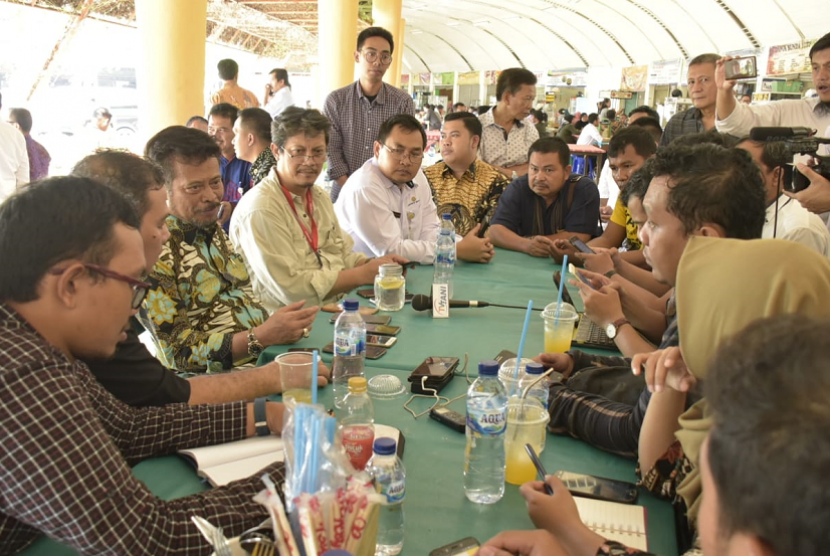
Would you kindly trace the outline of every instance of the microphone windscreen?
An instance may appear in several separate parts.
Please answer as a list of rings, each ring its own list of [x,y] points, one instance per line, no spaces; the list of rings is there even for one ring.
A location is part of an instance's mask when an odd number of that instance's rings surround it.
[[[412,308],[417,311],[421,311],[430,310],[432,307],[432,303],[431,298],[425,295],[421,294],[417,294],[413,296],[411,303]]]
[[[755,127],[750,130],[750,139],[754,141],[783,140],[794,136],[793,128],[785,127]]]

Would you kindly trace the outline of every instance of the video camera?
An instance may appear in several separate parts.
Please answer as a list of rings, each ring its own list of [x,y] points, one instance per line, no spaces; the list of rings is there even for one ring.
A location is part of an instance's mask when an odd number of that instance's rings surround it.
[[[830,156],[817,154],[821,145],[830,145],[830,138],[813,137],[814,131],[808,128],[800,127],[787,128],[783,127],[755,127],[750,130],[750,139],[757,142],[778,141],[784,143],[788,157],[794,157],[798,155],[807,155],[812,157],[815,163],[806,165],[826,179],[830,180]],[[810,185],[809,179],[804,175],[796,170],[794,164],[788,164],[784,167],[783,182],[785,190],[795,192],[805,189]]]

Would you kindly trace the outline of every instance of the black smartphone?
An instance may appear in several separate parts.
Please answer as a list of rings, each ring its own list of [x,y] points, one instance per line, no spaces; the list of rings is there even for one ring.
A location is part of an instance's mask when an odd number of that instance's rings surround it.
[[[388,315],[366,315],[360,314],[366,324],[380,324],[385,325],[391,323],[392,317]],[[340,312],[332,315],[330,319],[330,323],[334,324],[339,316]]]
[[[370,300],[374,299],[374,288],[365,288],[356,291],[356,294],[362,297]],[[405,291],[404,303],[411,303],[414,294]]]
[[[725,78],[728,80],[744,79],[757,77],[757,71],[756,56],[747,56],[733,59],[724,63],[725,67]]]
[[[401,328],[400,326],[382,325],[375,324],[371,324],[367,323],[366,327],[367,333],[374,334],[379,334],[392,336],[396,335],[400,332]]]
[[[543,465],[537,455],[532,445],[526,442],[525,448],[528,455],[536,468],[539,480],[544,482],[547,475],[547,473]],[[546,494],[550,495],[554,494],[552,487],[546,483],[544,486]]]
[[[477,237],[482,238],[484,238],[486,233],[490,226],[490,222],[486,221],[481,224],[481,228],[479,230],[477,234]]]
[[[517,357],[517,354],[515,352],[508,350],[502,350],[497,356],[492,359],[500,364],[499,365],[503,364],[506,360]]]
[[[397,338],[391,336],[387,336],[374,334],[367,334],[366,339],[366,346],[375,346],[384,348],[388,348],[393,346],[397,342]]]
[[[452,379],[455,371],[460,361],[457,357],[428,357],[408,376],[408,381],[411,382],[411,392],[415,394],[433,395],[442,390]]]
[[[559,478],[573,495],[602,500],[631,504],[636,501],[638,493],[637,487],[632,483],[564,471],[558,471],[554,474]]]
[[[582,283],[586,285],[592,289],[596,290],[598,288],[595,288],[589,279],[571,264],[569,264],[569,272],[578,278]]]
[[[430,551],[429,556],[475,556],[478,552],[480,545],[479,541],[471,536],[463,539],[456,541]]]
[[[578,238],[579,237],[574,236],[569,239],[569,241],[579,252],[587,254],[596,254],[585,242]]]
[[[365,349],[365,354],[367,359],[374,360],[378,359],[387,353],[387,351],[385,348],[369,345],[367,345]],[[323,353],[334,354],[334,347],[333,342],[323,347]]]

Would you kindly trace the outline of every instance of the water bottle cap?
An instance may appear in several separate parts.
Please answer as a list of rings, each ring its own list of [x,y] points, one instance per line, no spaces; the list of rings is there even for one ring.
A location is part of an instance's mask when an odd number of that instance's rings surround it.
[[[491,376],[495,376],[498,374],[499,366],[498,362],[491,360],[486,360],[480,362],[478,366],[479,375]]]
[[[386,437],[383,437],[375,439],[374,444],[374,453],[380,455],[394,455],[396,452],[396,442],[394,439]]]
[[[367,390],[367,382],[365,377],[351,377],[348,381],[348,388],[350,393],[365,393]]]
[[[345,311],[357,311],[359,307],[359,301],[355,299],[347,299],[343,301],[343,307]]]
[[[443,213],[442,215],[442,219],[445,220],[450,220],[452,219],[452,215],[448,213]]]
[[[530,363],[527,363],[525,369],[526,373],[536,375],[544,373],[544,368],[542,364],[534,362]]]

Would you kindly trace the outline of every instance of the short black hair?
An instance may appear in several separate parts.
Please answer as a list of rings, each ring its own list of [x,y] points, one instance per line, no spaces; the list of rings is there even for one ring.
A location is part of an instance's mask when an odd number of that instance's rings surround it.
[[[530,147],[528,153],[528,161],[532,154],[537,152],[543,154],[556,153],[559,157],[561,165],[566,168],[570,163],[570,150],[567,143],[559,137],[545,137],[536,140]]]
[[[696,56],[689,61],[688,66],[707,63],[715,65],[721,58],[720,54],[712,53],[699,54],[701,55]]]
[[[523,68],[509,68],[501,72],[497,80],[496,89],[496,97],[498,101],[502,100],[505,93],[516,94],[520,90],[522,86],[527,85],[536,86],[537,79],[533,72]]]
[[[268,75],[274,75],[277,81],[283,81],[286,86],[290,88],[291,86],[289,80],[289,76],[287,70],[283,68],[275,68],[270,71]]]
[[[667,211],[677,217],[683,224],[685,233],[689,235],[706,223],[717,224],[723,228],[727,237],[741,239],[760,239],[765,221],[766,201],[766,188],[758,167],[747,152],[739,149],[728,149],[718,145],[706,143],[689,146],[672,144],[658,151],[655,158],[654,177],[669,177],[668,188]]]
[[[423,148],[426,148],[427,140],[423,125],[413,116],[409,114],[399,114],[389,118],[381,124],[378,134],[377,141],[385,145],[386,140],[396,126],[400,126],[404,131],[411,132],[418,131],[422,137],[423,143]]]
[[[271,143],[271,131],[272,117],[267,111],[261,108],[247,108],[240,111],[238,115],[239,127],[243,127],[248,131],[254,133],[258,139],[267,143]]]
[[[239,111],[237,107],[229,103],[219,103],[212,106],[209,111],[209,116],[222,117],[230,119],[232,125],[235,123]]]
[[[71,171],[72,176],[93,179],[118,191],[122,194],[131,202],[139,217],[143,218],[150,207],[148,192],[162,188],[165,182],[161,168],[152,161],[129,152],[118,150],[101,150],[87,156],[77,163]]]
[[[479,105],[476,109],[478,115],[481,115],[485,113],[491,109],[491,105]]]
[[[570,124],[573,122],[574,116],[573,114],[566,114],[563,116],[563,120],[568,124]]]
[[[622,129],[615,134],[610,141],[608,147],[608,157],[616,157],[624,152],[627,146],[631,145],[639,156],[647,159],[655,153],[657,149],[656,144],[651,134],[643,128],[638,126],[631,126]]]
[[[114,189],[88,178],[62,176],[44,179],[18,191],[0,205],[0,257],[5,267],[0,276],[0,299],[18,303],[32,302],[39,298],[38,289],[42,280],[49,270],[62,261],[73,259],[102,266],[107,266],[119,247],[113,233],[114,226],[120,223],[137,230],[140,226],[140,220],[130,202]]]
[[[592,124],[596,124],[596,123],[598,119],[598,114],[596,113],[590,113],[588,116],[588,123]]]
[[[644,129],[650,133],[656,144],[659,144],[663,133],[663,129],[658,120],[647,116],[639,118],[629,124],[629,127],[638,127]]]
[[[653,108],[647,105],[641,105],[631,110],[628,114],[629,118],[633,115],[637,113],[643,113],[650,117],[654,119],[659,123],[660,117],[657,111]]]
[[[830,413],[827,409],[827,400],[830,395],[830,373],[826,371],[830,353],[830,344],[825,340],[830,321],[790,313],[756,321],[721,345],[713,360],[703,388],[715,421],[709,437],[708,463],[717,492],[720,522],[727,533],[746,532],[762,540],[774,554],[819,554],[826,548],[827,524],[830,520],[830,493],[817,485],[826,484],[830,458]]]
[[[783,167],[792,160],[792,155],[789,153],[785,143],[780,141],[756,141],[747,136],[739,139],[735,144],[737,148],[743,143],[747,142],[762,148],[761,157],[761,162],[766,166],[768,170],[772,170],[778,167]]]
[[[394,40],[392,34],[387,30],[381,27],[369,27],[360,32],[357,38],[356,50],[360,51],[367,39],[374,37],[379,37],[384,39],[390,44],[390,53],[394,53]]]
[[[461,102],[458,102],[452,105],[454,110],[458,110],[461,107],[465,107],[466,109],[466,105],[465,104]]]
[[[719,133],[715,128],[702,132],[683,135],[675,139],[672,144],[676,142],[681,145],[691,146],[701,144],[711,144],[729,148],[733,147],[736,143],[736,138],[727,134]]]
[[[481,137],[483,130],[480,120],[473,114],[469,112],[454,112],[446,115],[444,119],[444,124],[451,121],[462,120],[465,127],[470,133],[473,136]]]
[[[611,121],[615,120],[617,115],[616,110],[612,109],[608,109],[606,112],[606,120],[607,118],[610,122]]]
[[[199,115],[195,115],[188,119],[186,123],[186,127],[193,127],[193,123],[199,122],[203,123],[206,125],[208,124],[208,120],[203,117]]]
[[[22,108],[13,108],[9,110],[9,117],[13,119],[24,133],[30,133],[33,125],[32,116],[29,110]]]
[[[812,46],[809,52],[809,56],[812,62],[813,55],[818,52],[830,48],[830,33],[827,33],[815,42]]]
[[[201,164],[210,158],[214,158],[219,161],[221,154],[221,150],[214,140],[207,134],[197,129],[183,126],[171,126],[160,131],[149,140],[145,148],[145,156],[161,167],[166,187],[170,190],[174,177],[173,163],[177,160],[184,163],[197,165]]]
[[[587,125],[587,122],[583,122],[580,118],[580,120],[574,124],[575,128],[580,131]]]
[[[318,110],[301,108],[296,106],[292,106],[283,110],[270,124],[270,141],[278,147],[282,148],[291,137],[301,133],[314,138],[322,132],[327,146],[329,141],[331,124],[330,120]]]
[[[235,79],[238,75],[239,67],[237,62],[232,59],[223,59],[218,62],[217,66],[219,77],[223,80],[227,81]]]
[[[646,194],[651,181],[653,178],[654,159],[648,159],[642,167],[631,174],[625,187],[620,193],[620,198],[623,204],[628,207],[630,200],[634,198],[638,199],[642,202]]]

